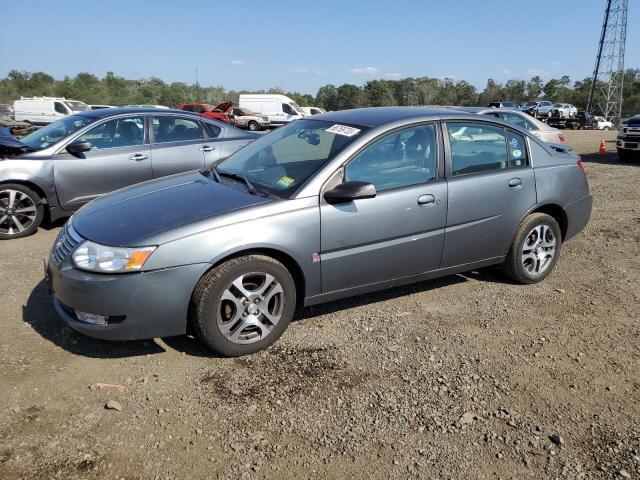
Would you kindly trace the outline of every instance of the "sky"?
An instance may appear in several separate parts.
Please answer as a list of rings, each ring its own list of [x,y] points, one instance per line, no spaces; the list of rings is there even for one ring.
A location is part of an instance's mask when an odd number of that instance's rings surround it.
[[[322,84],[362,83],[375,78],[395,79],[410,76],[464,79],[482,89],[489,77],[501,82],[514,78],[527,80],[534,74],[546,79],[567,74],[574,80],[592,75],[606,0],[393,0],[302,0],[240,1],[112,0],[102,1],[52,0],[0,1],[0,77],[5,77],[10,70],[43,71],[59,78],[87,71],[101,77],[109,71],[130,79],[156,76],[167,82],[182,81],[193,84],[197,67],[200,85],[253,90],[275,88],[314,94]],[[640,1],[630,0],[625,67],[640,68]]]

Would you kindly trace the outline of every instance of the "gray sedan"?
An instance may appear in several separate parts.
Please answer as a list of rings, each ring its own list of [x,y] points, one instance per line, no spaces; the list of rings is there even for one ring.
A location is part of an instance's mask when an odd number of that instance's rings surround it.
[[[141,108],[112,108],[84,112],[66,117],[30,134],[19,141],[14,138],[0,138],[0,240],[26,236],[34,232],[45,217],[52,220],[69,215],[87,202],[104,194],[132,184],[190,170],[208,168],[257,138],[257,134],[242,131],[232,126],[194,114],[176,111]]]
[[[124,340],[185,334],[190,326],[207,346],[225,356],[244,355],[263,349],[276,340],[291,321],[295,308],[493,265],[502,265],[506,274],[517,283],[529,284],[541,281],[554,271],[563,243],[582,230],[590,219],[592,200],[585,172],[579,156],[556,152],[527,131],[499,119],[454,111],[395,107],[334,112],[301,119],[271,133],[244,148],[209,171],[188,173],[130,187],[97,199],[76,213],[62,230],[51,251],[48,274],[57,312],[73,329],[98,338]]]

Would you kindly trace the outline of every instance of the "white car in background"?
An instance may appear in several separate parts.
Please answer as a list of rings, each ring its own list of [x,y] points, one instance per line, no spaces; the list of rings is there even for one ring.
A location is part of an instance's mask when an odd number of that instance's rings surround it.
[[[92,110],[86,103],[79,101],[64,98],[48,97],[21,97],[20,100],[15,100],[13,104],[14,116],[14,120],[27,122],[33,125],[47,125],[68,115]]]
[[[597,121],[596,128],[599,130],[610,130],[614,129],[613,123],[600,116],[596,116],[593,118]]]
[[[565,139],[562,131],[543,122],[534,118],[527,114],[518,110],[503,108],[483,108],[471,107],[462,109],[477,114],[492,116],[499,118],[509,123],[516,125],[529,131],[538,138],[543,141],[549,143],[564,143]]]
[[[555,103],[548,113],[548,116],[558,116],[564,118],[571,118],[577,116],[578,110],[574,105],[565,103]]]
[[[301,107],[299,108],[303,111],[302,112],[308,115],[315,115],[319,114],[326,113],[326,110],[322,108],[318,107]]]

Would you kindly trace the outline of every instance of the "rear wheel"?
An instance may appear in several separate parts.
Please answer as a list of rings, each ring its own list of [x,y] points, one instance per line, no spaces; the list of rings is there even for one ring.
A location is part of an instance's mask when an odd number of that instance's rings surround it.
[[[2,184],[0,187],[0,240],[24,237],[33,234],[41,223],[44,216],[44,207],[38,194],[24,185],[16,184]]]
[[[255,121],[250,121],[248,124],[248,126],[249,130],[253,131],[257,131],[259,130],[259,126],[257,122]]]
[[[539,282],[546,278],[553,270],[559,257],[561,248],[561,230],[555,219],[547,214],[535,213],[528,216],[518,228],[504,264],[505,271],[510,278],[519,283],[530,284]]]
[[[292,318],[296,307],[296,292],[294,280],[286,267],[273,258],[262,255],[249,255],[230,260],[215,268],[202,278],[192,297],[192,314],[191,319],[195,332],[204,344],[214,351],[225,356],[239,356],[254,353],[267,347],[278,339],[286,329]]]

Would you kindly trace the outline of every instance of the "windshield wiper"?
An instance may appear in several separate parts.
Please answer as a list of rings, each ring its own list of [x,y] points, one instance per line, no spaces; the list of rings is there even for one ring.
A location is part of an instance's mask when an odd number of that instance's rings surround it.
[[[242,181],[246,186],[249,193],[259,196],[263,196],[255,187],[248,178],[241,174],[237,173],[228,172],[219,170],[217,166],[212,167],[212,171],[218,180],[221,176],[225,176],[233,179]]]

